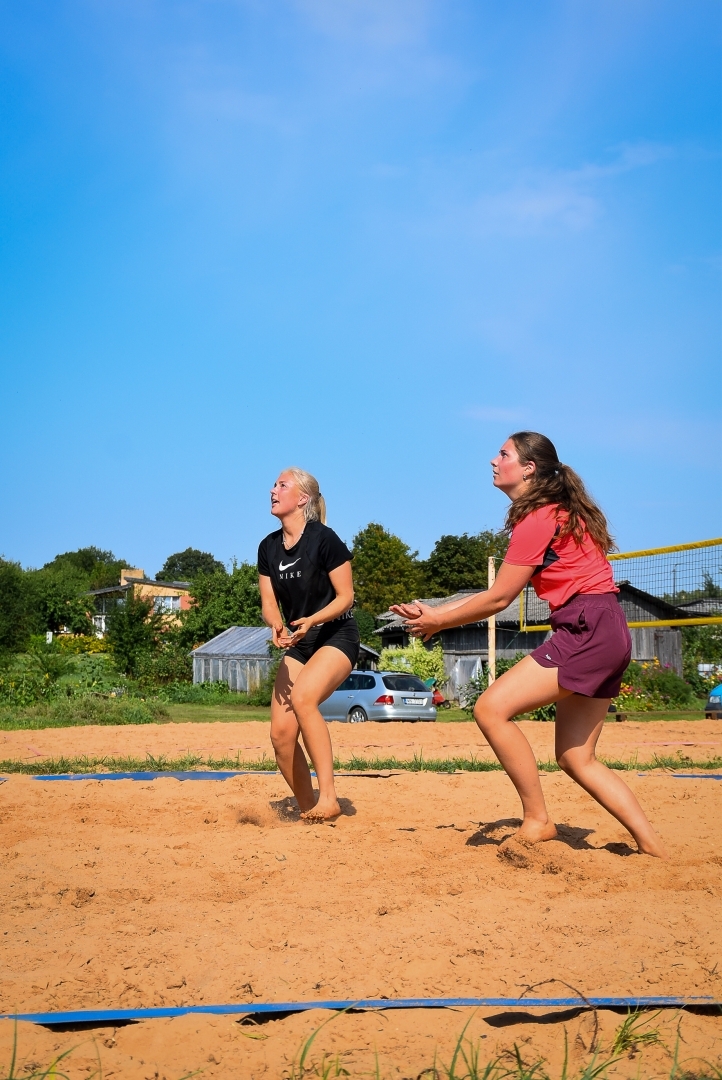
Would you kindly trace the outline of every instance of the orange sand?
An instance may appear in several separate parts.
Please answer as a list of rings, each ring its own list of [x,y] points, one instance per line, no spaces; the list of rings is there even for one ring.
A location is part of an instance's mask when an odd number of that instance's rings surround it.
[[[519,806],[503,773],[441,775],[400,773],[386,778],[340,777],[338,787],[346,815],[334,827],[299,824],[281,779],[274,775],[241,777],[223,782],[42,782],[16,775],[0,786],[2,881],[0,1011],[16,1011],[391,996],[516,996],[528,985],[555,978],[593,995],[707,994],[722,998],[720,807],[722,782],[626,774],[673,856],[667,864],[633,854],[625,832],[563,774],[544,774],[543,784],[561,835],[559,840],[500,859],[499,842],[512,831]],[[87,1077],[99,1054],[104,1078],[175,1080],[200,1067],[207,1078],[280,1077],[287,1073],[302,1041],[329,1013],[311,1013],[248,1026],[231,1017],[190,1017],[63,1033],[23,1023],[17,1026],[21,1063],[48,1064],[54,1051],[79,1047],[63,1067],[71,1078]],[[471,1010],[337,1015],[315,1040],[311,1060],[338,1053],[352,1076],[373,1072],[376,1049],[382,1077],[414,1077],[431,1065],[437,1044],[445,1061]],[[4,732],[2,757],[27,757],[27,743],[46,754],[175,753],[190,746],[216,753],[263,743],[267,724],[201,725]],[[575,1070],[591,1060],[592,1016],[570,1012],[549,1017],[481,1009],[466,1032],[480,1042],[484,1061],[518,1043],[528,1061],[542,1054],[558,1071],[566,1029]],[[481,743],[467,725],[409,726],[333,727],[337,752],[457,754]],[[645,745],[694,740],[694,757],[715,737],[714,724],[608,725],[602,750],[609,756],[651,756]],[[686,1013],[680,1019],[680,1057],[722,1062],[720,1019]],[[668,1076],[671,1059],[661,1046],[615,1064],[609,1076]],[[549,757],[554,725],[528,724],[538,757]],[[673,1050],[680,1016],[669,1013],[653,1022]],[[600,1013],[600,1046],[606,1050],[622,1017]],[[0,1067],[9,1062],[14,1025],[0,1022]],[[568,993],[559,983],[537,989],[541,997]]]
[[[240,723],[196,723],[47,729],[36,731],[0,731],[0,760],[15,759],[26,760],[67,756],[162,755],[173,758],[190,751],[199,755],[257,760],[264,756],[272,757],[268,722],[253,721]],[[483,759],[495,756],[474,723],[368,723],[357,725],[336,723],[329,725],[336,754],[343,760],[356,753],[369,758],[388,755],[407,760],[422,752],[426,759],[474,755]],[[628,759],[636,754],[640,761],[650,761],[654,755],[671,756],[679,752],[697,760],[722,755],[722,726],[718,721],[695,721],[606,723],[599,747],[600,754],[609,759]],[[553,758],[554,724],[525,721],[519,725],[529,740],[539,761]]]

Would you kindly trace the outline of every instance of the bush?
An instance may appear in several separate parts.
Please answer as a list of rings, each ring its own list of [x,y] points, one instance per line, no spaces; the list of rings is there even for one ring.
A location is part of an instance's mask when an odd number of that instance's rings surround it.
[[[683,673],[685,681],[691,686],[695,695],[700,698],[706,698],[711,691],[720,681],[720,674],[716,672],[701,676],[697,669],[697,664],[714,664],[722,666],[722,624],[682,627],[683,663]]]
[[[474,677],[460,689],[460,699],[462,706],[469,714],[473,714],[474,707],[479,697],[488,687],[488,664],[479,675]],[[528,714],[531,719],[539,721],[553,721],[556,717],[556,704],[550,704],[534,710]],[[497,678],[517,664],[526,654],[518,651],[513,658],[499,658],[496,662],[496,674]]]
[[[632,662],[625,673],[619,696],[614,700],[618,709],[630,711],[649,711],[655,709],[674,709],[687,707],[696,701],[693,687],[669,668],[663,668],[657,661],[646,663]]]
[[[17,706],[27,706],[37,702],[57,696],[61,691],[59,680],[74,673],[76,666],[70,657],[65,655],[52,645],[48,646],[43,638],[34,642],[31,652],[12,657],[0,673],[0,702],[5,702]]]
[[[428,649],[420,639],[414,637],[407,647],[390,647],[382,650],[379,661],[379,669],[403,672],[410,672],[425,680],[432,679],[439,684],[443,684],[447,679],[441,642],[437,643],[432,649]]]
[[[43,676],[38,672],[22,667],[15,666],[0,673],[0,703],[11,705],[15,707],[26,707],[53,696],[56,692],[55,684],[50,680],[49,676]]]
[[[103,638],[99,638],[94,635],[80,635],[62,634],[54,637],[53,642],[61,651],[72,655],[106,653],[110,651],[109,642]]]
[[[190,683],[192,678],[192,661],[187,647],[183,645],[172,630],[162,637],[155,653],[146,652],[139,655],[135,667],[135,677],[142,686],[148,689],[168,684],[183,683]]]
[[[152,598],[147,600],[134,595],[133,590],[129,590],[124,603],[116,607],[107,618],[107,639],[119,670],[134,677],[149,655],[156,651],[165,625],[162,615],[154,610]]]

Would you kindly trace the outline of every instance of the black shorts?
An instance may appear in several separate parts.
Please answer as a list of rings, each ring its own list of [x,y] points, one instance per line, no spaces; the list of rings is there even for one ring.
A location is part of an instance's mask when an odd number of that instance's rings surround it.
[[[342,652],[350,660],[353,669],[358,659],[360,642],[359,632],[355,619],[351,617],[336,620],[313,628],[295,645],[286,650],[286,655],[304,664],[322,647],[331,646]]]

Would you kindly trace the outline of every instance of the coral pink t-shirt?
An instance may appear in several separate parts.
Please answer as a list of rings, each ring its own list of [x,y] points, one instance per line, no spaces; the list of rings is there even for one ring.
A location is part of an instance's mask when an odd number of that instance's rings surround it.
[[[615,584],[611,565],[585,530],[582,544],[578,544],[571,533],[559,539],[558,534],[567,517],[566,511],[559,509],[557,504],[551,504],[528,513],[512,530],[510,542],[504,561],[513,565],[536,566],[531,582],[538,596],[548,602],[553,611],[577,594],[601,594],[620,591]]]

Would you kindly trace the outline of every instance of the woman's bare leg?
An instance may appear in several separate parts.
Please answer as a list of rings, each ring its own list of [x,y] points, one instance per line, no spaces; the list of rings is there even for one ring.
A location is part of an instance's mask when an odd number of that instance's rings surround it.
[[[529,743],[513,720],[517,715],[556,701],[571,693],[558,687],[557,668],[543,668],[531,656],[527,656],[493,683],[479,698],[474,709],[475,720],[519,793],[523,809],[523,824],[516,835],[530,844],[556,837],[556,828],[548,816],[535,758]]]
[[[556,758],[561,768],[624,826],[634,838],[641,853],[663,858],[668,857],[663,845],[652,827],[633,793],[620,777],[596,759],[595,751],[609,704],[609,699],[594,699],[575,694],[558,701],[555,736]]]
[[[315,807],[304,814],[305,819],[311,821],[329,820],[339,816],[341,811],[335,791],[333,767],[333,751],[327,724],[318,707],[344,680],[352,670],[351,662],[341,651],[331,646],[324,646],[318,650],[296,676],[291,694],[291,703],[300,728],[304,744],[314,765],[319,785],[319,796]]]
[[[300,662],[290,657],[284,657],[280,665],[274,686],[271,707],[271,739],[278,767],[295,796],[302,814],[315,806],[315,798],[310,771],[305,755],[298,742],[300,731],[299,725],[291,704],[292,691],[295,680],[304,667]]]

